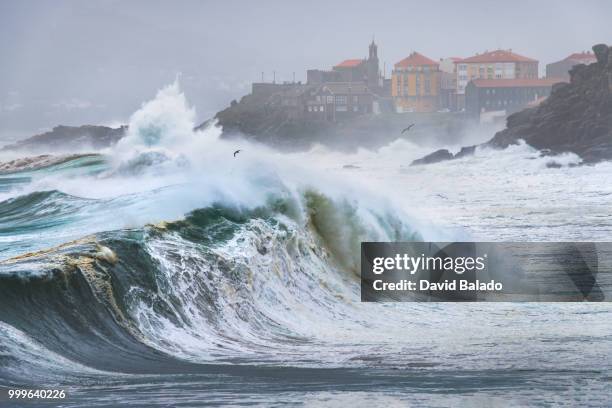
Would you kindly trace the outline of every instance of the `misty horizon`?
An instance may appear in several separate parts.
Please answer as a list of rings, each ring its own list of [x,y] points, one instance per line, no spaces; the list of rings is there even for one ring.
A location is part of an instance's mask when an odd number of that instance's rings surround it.
[[[493,6],[487,2],[473,2],[467,5],[444,2],[410,5],[395,0],[375,5],[365,2],[290,4],[270,1],[264,5],[229,1],[221,4],[188,1],[179,3],[134,1],[130,2],[105,1],[96,3],[25,1],[20,3],[0,1],[0,35],[7,40],[0,45],[3,62],[0,66],[0,144],[47,130],[57,125],[105,124],[115,126],[124,123],[139,106],[180,74],[180,81],[190,103],[196,108],[198,121],[204,121],[249,91],[251,82],[272,80],[275,71],[276,82],[305,80],[307,68],[328,69],[345,59],[366,57],[368,44],[374,37],[378,45],[381,67],[389,77],[393,64],[415,51],[436,60],[447,57],[466,57],[489,50],[506,49],[539,60],[539,71],[542,76],[546,65],[572,53],[588,50],[596,43],[607,42],[612,36],[612,27],[605,22],[612,9],[612,4],[600,1],[571,5],[546,2]]]
[[[0,285],[0,405],[121,408],[184,407],[487,407],[612,406],[612,316],[612,117],[612,2],[606,1],[388,1],[104,0],[0,0]]]

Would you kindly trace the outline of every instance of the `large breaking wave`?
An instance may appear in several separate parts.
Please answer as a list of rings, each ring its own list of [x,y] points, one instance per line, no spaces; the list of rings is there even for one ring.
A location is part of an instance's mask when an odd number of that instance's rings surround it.
[[[246,141],[221,141],[214,125],[201,132],[193,132],[195,116],[176,84],[165,88],[131,118],[128,136],[102,156],[75,157],[72,165],[61,163],[62,168],[28,169],[23,183],[8,188],[0,207],[0,238],[6,243],[0,252],[0,333],[7,340],[1,347],[0,378],[14,384],[69,375],[94,376],[107,372],[140,373],[181,370],[195,363],[279,363],[302,364],[349,359],[357,350],[347,346],[348,354],[326,352],[325,344],[356,342],[354,332],[369,320],[363,309],[359,313],[358,258],[361,240],[421,240],[418,223],[382,199],[362,188],[353,189],[325,174]],[[235,159],[232,154],[237,144],[244,151]]]
[[[78,395],[64,406],[159,406],[255,403],[278,405],[281,391],[290,403],[330,390],[363,391],[379,402],[410,389],[429,401],[432,393],[486,393],[525,406],[524,392],[546,403],[575,394],[573,386],[604,401],[609,380],[609,309],[606,305],[430,304],[360,304],[357,255],[360,241],[453,240],[466,238],[465,227],[481,239],[510,240],[609,239],[610,228],[608,179],[612,167],[606,162],[593,167],[569,167],[580,159],[569,154],[554,158],[563,168],[549,168],[550,158],[523,144],[498,152],[481,149],[472,157],[429,166],[407,167],[411,160],[428,152],[401,139],[375,152],[362,150],[346,155],[317,148],[307,153],[280,154],[245,140],[221,140],[216,126],[193,132],[195,115],[176,84],[163,89],[131,117],[128,136],[107,152],[58,160],[27,160],[21,171],[0,175],[0,386],[67,386]],[[584,202],[589,201],[589,219],[584,216]],[[328,401],[330,395],[319,395],[315,401]],[[425,220],[431,219],[446,227],[442,229]]]

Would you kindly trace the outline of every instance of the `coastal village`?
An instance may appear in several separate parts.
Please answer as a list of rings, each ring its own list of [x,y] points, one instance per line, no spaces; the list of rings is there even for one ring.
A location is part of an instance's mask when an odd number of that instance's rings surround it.
[[[378,54],[378,47],[374,40],[369,45],[367,58],[346,59],[329,69],[307,69],[306,82],[258,82],[252,84],[252,95],[267,99],[268,103],[283,110],[290,118],[316,122],[349,120],[355,116],[381,113],[440,112],[462,112],[480,122],[493,122],[525,108],[538,105],[549,96],[554,84],[569,82],[571,69],[578,64],[589,65],[597,60],[593,52],[576,52],[559,61],[546,65],[546,77],[539,77],[539,61],[508,49],[488,51],[467,57],[449,57],[436,60],[417,52],[413,52],[394,64],[389,79],[381,70]]]

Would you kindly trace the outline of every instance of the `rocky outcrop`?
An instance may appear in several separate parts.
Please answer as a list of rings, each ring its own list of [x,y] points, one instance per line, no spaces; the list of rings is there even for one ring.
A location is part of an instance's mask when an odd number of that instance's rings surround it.
[[[446,149],[441,149],[423,157],[423,158],[415,160],[411,163],[411,166],[417,165],[430,164],[453,159],[458,159],[464,157],[473,155],[477,145],[472,146],[462,147],[460,151],[454,155]]]
[[[311,139],[317,139],[328,132],[330,128],[329,124],[325,122],[315,122],[303,120],[295,117],[290,109],[276,105],[273,101],[273,97],[266,97],[250,94],[241,98],[240,102],[233,101],[229,107],[217,113],[215,117],[217,124],[223,128],[223,137],[230,138],[237,135],[248,138],[280,148],[289,146],[302,147]],[[197,130],[206,126],[207,121],[195,129]]]
[[[471,145],[473,146],[462,147],[460,151],[453,156],[454,159],[458,159],[466,156],[470,156],[473,155],[477,146],[475,145]]]
[[[592,47],[598,61],[589,65],[580,64],[573,67],[570,73],[570,83],[560,83],[554,85],[550,96],[539,106],[523,110],[507,117],[507,128],[499,132],[489,141],[482,145],[488,147],[503,148],[522,140],[533,147],[542,150],[547,155],[553,155],[565,152],[572,152],[581,157],[584,163],[593,163],[605,160],[612,160],[612,49],[603,43]],[[475,149],[472,145],[464,154],[468,154]],[[461,152],[452,157],[457,158]]]
[[[417,165],[430,164],[448,160],[455,158],[452,153],[445,149],[441,149],[427,155],[420,159],[414,160],[410,165]]]
[[[116,128],[101,126],[86,125],[78,127],[60,125],[55,127],[51,131],[36,135],[13,144],[3,147],[0,151],[26,151],[29,153],[47,153],[61,151],[70,151],[70,152],[102,149],[113,145],[125,135],[127,127],[123,126]]]
[[[215,115],[216,123],[223,128],[222,138],[240,137],[254,140],[281,150],[298,150],[307,149],[317,144],[323,145],[334,149],[353,151],[361,147],[373,149],[383,146],[399,138],[404,138],[419,144],[448,143],[459,138],[469,137],[472,126],[471,119],[464,114],[458,113],[430,113],[400,114],[388,112],[361,115],[333,121],[306,119],[299,111],[299,107],[285,106],[277,101],[274,95],[249,94],[241,98],[239,102],[233,101],[230,106]],[[401,133],[411,123],[416,124],[409,132]],[[195,129],[201,129],[209,125],[209,120]]]
[[[549,98],[540,106],[522,111],[508,117],[506,129],[497,133],[487,144],[493,147],[504,148],[522,139],[537,149],[547,149],[553,154],[572,152],[580,156],[586,164],[612,159],[612,65],[610,47],[599,43],[593,47],[598,62],[588,65],[576,65],[570,72],[570,83],[555,86]]]

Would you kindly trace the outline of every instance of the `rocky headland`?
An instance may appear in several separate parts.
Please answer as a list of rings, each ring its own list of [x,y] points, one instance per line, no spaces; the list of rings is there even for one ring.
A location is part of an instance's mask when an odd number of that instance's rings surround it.
[[[240,137],[259,142],[281,150],[303,150],[318,144],[342,151],[355,150],[361,147],[372,149],[380,147],[402,137],[418,144],[435,145],[468,136],[474,123],[462,113],[413,113],[401,114],[391,113],[367,114],[336,121],[312,120],[295,117],[289,110],[275,104],[274,97],[260,97],[249,93],[238,102],[234,101],[229,107],[217,113],[215,117],[217,124],[223,128],[222,138]],[[412,123],[416,124],[410,131],[402,134],[402,130]],[[196,129],[205,127],[209,122],[205,122]]]
[[[99,150],[113,145],[125,135],[126,126],[115,128],[103,126],[86,125],[82,126],[65,126],[61,125],[55,127],[49,132],[42,133],[3,147],[0,152],[9,152],[13,153],[26,152],[29,154],[37,154],[57,152],[78,152]]]
[[[502,149],[523,140],[529,145],[540,150],[547,155],[554,155],[566,152],[576,153],[587,164],[612,159],[612,47],[602,44],[592,47],[598,61],[589,65],[580,64],[573,67],[570,73],[570,83],[559,83],[554,85],[550,96],[538,106],[521,111],[507,117],[507,126],[504,130],[497,132],[493,138],[480,146]],[[476,146],[469,146],[454,155],[447,150],[441,149],[413,162],[412,165],[426,164],[463,157],[474,152]]]
[[[274,95],[260,96],[249,93],[195,129],[201,129],[213,121],[222,127],[222,138],[242,137],[283,150],[302,150],[318,144],[341,150],[354,150],[360,147],[377,148],[402,137],[421,145],[449,143],[467,139],[474,127],[469,118],[460,113],[403,114],[388,113],[354,116],[349,120],[332,122],[301,119],[279,104]],[[460,158],[472,154],[479,145],[502,149],[521,140],[549,155],[570,152],[577,154],[587,164],[612,159],[612,48],[602,43],[593,47],[598,62],[587,65],[576,65],[570,72],[570,83],[555,83],[550,96],[538,106],[512,114],[507,119],[507,126],[486,143],[464,147],[456,155],[443,148],[411,163],[419,165]],[[0,152],[26,152],[30,154],[85,152],[99,150],[113,145],[126,134],[127,127],[87,126],[58,126],[49,131],[3,147]],[[403,135],[402,129],[412,123],[416,125]]]

